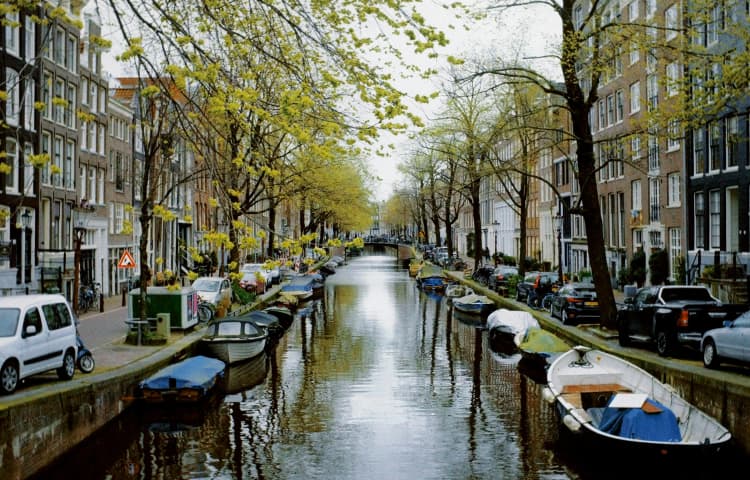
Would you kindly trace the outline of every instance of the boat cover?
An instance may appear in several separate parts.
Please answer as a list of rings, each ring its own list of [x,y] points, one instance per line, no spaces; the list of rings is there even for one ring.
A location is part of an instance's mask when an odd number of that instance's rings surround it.
[[[444,281],[442,277],[429,277],[421,280],[422,288],[439,288],[444,286]]]
[[[670,442],[681,442],[682,438],[675,415],[670,409],[655,400],[649,398],[645,401],[661,410],[655,413],[647,413],[641,408],[605,408],[598,428],[604,432],[628,438],[651,441]]]
[[[282,286],[281,291],[282,293],[287,292],[312,292],[314,281],[315,283],[315,277],[304,275],[299,275],[291,278],[288,284]]]
[[[166,367],[147,379],[142,381],[140,385],[141,389],[160,390],[185,389],[188,388],[203,388],[211,386],[217,376],[223,374],[225,367],[225,363],[219,359],[202,356],[194,356]],[[169,384],[171,378],[173,383]]]
[[[487,317],[487,329],[496,329],[501,332],[513,335],[526,331],[531,327],[540,327],[539,323],[530,313],[523,311],[516,311],[501,308],[494,311]]]
[[[570,346],[563,340],[550,332],[538,327],[529,327],[524,334],[519,334],[519,339],[518,348],[524,351],[544,354],[561,353],[570,350]]]

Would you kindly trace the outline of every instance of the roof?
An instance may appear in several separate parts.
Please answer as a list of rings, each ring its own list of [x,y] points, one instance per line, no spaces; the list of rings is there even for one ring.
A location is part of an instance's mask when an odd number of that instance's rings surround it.
[[[30,305],[32,305],[54,301],[61,302],[67,302],[66,298],[60,294],[33,294],[31,295],[26,295],[4,296],[0,297],[0,308],[26,308]]]

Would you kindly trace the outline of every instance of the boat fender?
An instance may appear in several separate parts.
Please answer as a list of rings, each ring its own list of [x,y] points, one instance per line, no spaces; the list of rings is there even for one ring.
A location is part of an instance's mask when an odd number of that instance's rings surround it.
[[[546,402],[550,404],[554,403],[555,399],[555,396],[551,389],[547,387],[545,387],[542,393],[542,397]]]
[[[579,422],[572,416],[568,414],[563,417],[562,422],[571,432],[576,433],[580,430],[581,426],[580,422]]]

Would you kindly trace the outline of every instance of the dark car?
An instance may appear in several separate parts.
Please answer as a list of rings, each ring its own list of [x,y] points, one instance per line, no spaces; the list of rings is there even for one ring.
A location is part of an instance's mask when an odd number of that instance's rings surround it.
[[[495,267],[488,280],[488,287],[497,292],[502,288],[507,287],[508,280],[510,277],[518,275],[518,270],[515,266],[500,265]]]
[[[600,308],[597,300],[595,286],[590,283],[571,283],[562,286],[552,300],[550,308],[550,313],[552,317],[559,318],[563,324],[577,324],[586,321],[598,321],[600,317]]]
[[[559,283],[559,276],[554,272],[529,272],[524,276],[523,280],[518,283],[516,287],[516,301],[523,301],[532,306],[538,306],[545,295],[553,290]]]

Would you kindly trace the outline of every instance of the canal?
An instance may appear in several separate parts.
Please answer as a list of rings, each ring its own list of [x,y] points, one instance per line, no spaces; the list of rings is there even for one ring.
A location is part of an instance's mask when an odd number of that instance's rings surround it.
[[[636,478],[654,478],[657,470],[624,457],[622,463],[598,462],[596,452],[577,452],[569,436],[560,433],[556,411],[542,399],[542,386],[518,369],[519,358],[492,350],[486,332],[470,320],[455,317],[444,297],[422,293],[393,256],[365,256],[352,259],[327,280],[324,300],[308,305],[270,353],[229,369],[219,396],[202,408],[187,407],[164,409],[141,406],[132,408],[36,477],[47,479],[361,479],[513,479],[626,478],[629,465],[641,474]],[[719,474],[726,465],[711,464],[708,471]]]

